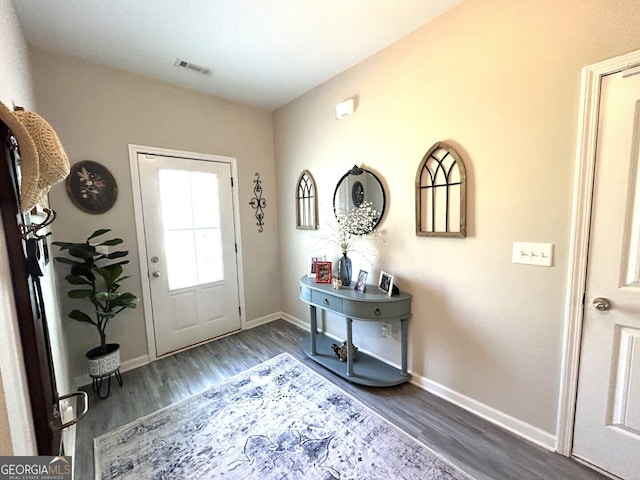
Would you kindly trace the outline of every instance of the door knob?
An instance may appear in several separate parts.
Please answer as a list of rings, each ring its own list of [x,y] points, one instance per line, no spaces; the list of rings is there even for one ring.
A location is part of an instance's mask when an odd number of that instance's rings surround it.
[[[156,278],[157,278],[161,276],[161,273],[158,271],[156,271],[152,273],[152,276]]]
[[[609,300],[605,298],[601,297],[598,297],[594,298],[592,303],[595,308],[599,311],[606,311],[610,309],[611,308],[611,304]]]

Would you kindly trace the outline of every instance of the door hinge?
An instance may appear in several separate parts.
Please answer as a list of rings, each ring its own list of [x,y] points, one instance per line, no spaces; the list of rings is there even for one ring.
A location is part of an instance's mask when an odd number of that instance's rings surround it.
[[[234,244],[235,249],[235,253],[238,253],[238,248],[237,244],[238,243]]]
[[[241,315],[241,306],[238,307],[239,313],[240,317]]]
[[[230,177],[231,183],[231,187],[234,187],[234,182],[233,177]]]

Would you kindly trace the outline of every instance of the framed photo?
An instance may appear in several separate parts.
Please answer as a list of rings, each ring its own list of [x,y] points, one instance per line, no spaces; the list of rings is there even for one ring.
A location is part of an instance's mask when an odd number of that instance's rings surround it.
[[[315,276],[316,280],[316,283],[323,283],[330,284],[332,281],[332,262],[320,261],[316,263],[316,272]]]
[[[88,213],[95,214],[100,214],[109,210],[115,203],[117,196],[117,187],[115,179],[107,168],[97,162],[89,161],[81,161],[71,167],[70,173],[66,180],[66,186],[68,195],[74,204],[80,209]]]
[[[354,289],[356,292],[365,293],[366,287],[366,281],[368,274],[368,272],[360,269]]]
[[[324,256],[312,256],[310,259],[308,271],[308,276],[310,277],[314,277],[315,279],[316,273],[316,266],[318,262],[322,262],[326,261],[326,256],[322,255]]]
[[[386,295],[391,296],[393,289],[393,276],[381,270],[378,285],[379,290],[385,293]]]

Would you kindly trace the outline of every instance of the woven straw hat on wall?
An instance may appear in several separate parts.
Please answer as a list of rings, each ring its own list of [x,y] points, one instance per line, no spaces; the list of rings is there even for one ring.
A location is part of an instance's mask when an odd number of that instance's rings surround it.
[[[65,179],[70,171],[70,164],[68,158],[56,133],[47,121],[38,114],[20,109],[12,111],[0,101],[0,117],[7,125],[19,143],[21,160],[20,207],[23,213],[29,212],[37,203],[46,204],[45,200],[51,186]]]
[[[9,109],[6,105],[0,102],[0,118],[9,128],[18,141],[20,147],[21,163],[21,195],[20,202],[22,212],[27,212],[36,205],[39,196],[37,195],[39,174],[39,163],[38,152],[34,141],[26,127],[22,124],[14,112]]]
[[[36,189],[32,191],[22,190],[22,195],[27,198],[21,200],[23,210],[30,206],[25,204],[35,201],[31,208],[37,203],[43,203],[51,187],[63,180],[70,174],[70,162],[56,133],[47,121],[35,112],[16,110],[15,115],[27,130],[32,138],[38,151],[39,175]]]

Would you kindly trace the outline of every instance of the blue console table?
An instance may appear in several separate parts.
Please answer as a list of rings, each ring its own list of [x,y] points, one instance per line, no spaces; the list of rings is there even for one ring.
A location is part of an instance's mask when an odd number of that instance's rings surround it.
[[[317,284],[314,278],[303,276],[300,280],[300,299],[310,305],[310,340],[302,347],[307,356],[342,377],[354,383],[376,387],[398,385],[411,379],[407,369],[408,322],[411,315],[411,295],[401,294],[390,297],[381,292],[374,286],[368,285],[365,294],[357,292],[351,287],[334,289],[331,284]],[[356,362],[352,361],[352,320],[380,322],[399,319],[401,327],[401,368],[399,369],[359,351]],[[330,346],[334,343],[341,343],[317,331],[317,308],[344,316],[346,321],[347,361],[341,362]]]

